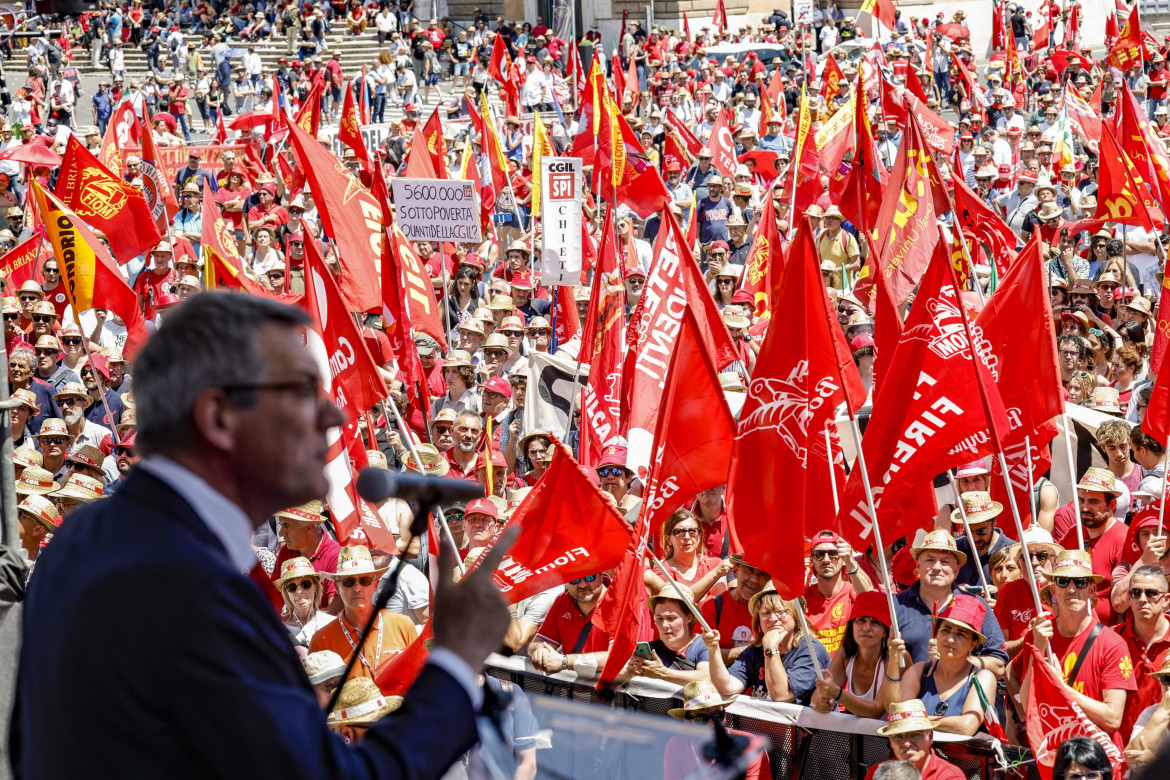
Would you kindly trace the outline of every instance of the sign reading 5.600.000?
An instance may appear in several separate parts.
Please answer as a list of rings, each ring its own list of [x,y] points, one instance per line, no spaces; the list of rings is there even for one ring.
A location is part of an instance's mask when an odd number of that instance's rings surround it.
[[[393,179],[391,185],[397,223],[407,238],[413,241],[481,242],[479,207],[473,183],[465,180]]]

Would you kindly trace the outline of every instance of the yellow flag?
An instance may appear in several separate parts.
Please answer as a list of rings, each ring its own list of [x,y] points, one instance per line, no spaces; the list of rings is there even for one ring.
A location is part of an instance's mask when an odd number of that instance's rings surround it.
[[[552,146],[543,125],[539,112],[534,112],[534,121],[532,156],[532,212],[534,217],[541,217],[541,160],[552,151]]]
[[[494,147],[496,153],[499,170],[508,171],[508,166],[502,150],[502,145],[498,142],[500,137],[495,125],[494,117],[487,99],[487,89],[481,93],[481,112],[483,120],[485,133],[491,133],[492,139],[483,139],[483,147],[486,152],[489,147]]]

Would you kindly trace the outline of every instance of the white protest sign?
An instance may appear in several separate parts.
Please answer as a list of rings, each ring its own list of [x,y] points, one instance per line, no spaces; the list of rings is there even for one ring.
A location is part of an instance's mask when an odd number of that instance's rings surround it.
[[[405,179],[396,177],[391,182],[396,221],[407,238],[413,241],[479,243],[482,239],[480,229],[478,200],[473,182],[465,180]]]
[[[543,238],[541,262],[541,282],[547,286],[580,284],[582,269],[582,231],[581,189],[583,167],[582,158],[541,157],[541,206]]]

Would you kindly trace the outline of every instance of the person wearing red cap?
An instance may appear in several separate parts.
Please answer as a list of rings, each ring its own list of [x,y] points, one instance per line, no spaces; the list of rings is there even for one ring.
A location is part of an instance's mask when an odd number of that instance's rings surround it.
[[[624,273],[623,283],[625,290],[625,313],[627,317],[632,313],[642,295],[646,280],[646,273],[639,267],[631,267]]]
[[[470,555],[476,556],[483,551],[495,536],[499,528],[499,510],[493,501],[485,497],[474,500],[466,505],[464,516],[464,523],[467,534],[468,545],[460,551],[460,558],[467,559]],[[497,476],[495,481],[502,482],[502,474]]]
[[[1128,741],[1138,716],[1148,707],[1159,702],[1162,697],[1161,687],[1153,674],[1161,668],[1170,650],[1170,622],[1165,615],[1170,588],[1167,576],[1160,565],[1140,565],[1129,574],[1125,595],[1128,605],[1129,617],[1122,623],[1110,628],[1125,640],[1133,666],[1138,689],[1127,697],[1119,734]],[[1142,527],[1153,526],[1156,532],[1157,518],[1147,516]]]
[[[122,434],[119,443],[113,449],[113,455],[118,474],[117,479],[111,481],[104,487],[103,496],[108,498],[115,492],[122,487],[129,472],[140,460],[136,446],[136,430],[132,428]]]
[[[832,530],[823,530],[812,537],[810,555],[815,582],[807,587],[803,595],[806,603],[806,615],[812,632],[829,653],[834,653],[842,642],[848,617],[859,594],[873,589],[873,583],[854,559],[851,545]]]
[[[835,651],[826,676],[816,680],[816,690],[810,702],[811,707],[821,712],[829,712],[839,705],[845,711],[858,717],[881,718],[886,711],[886,702],[882,692],[886,669],[887,655],[885,647],[891,629],[888,602],[883,594],[874,589],[858,595],[849,614],[839,649]]]
[[[1025,218],[1039,206],[1039,201],[1034,192],[1038,179],[1037,173],[1026,169],[1020,176],[1015,191],[1002,195],[995,199],[995,209],[1017,236],[1022,234]]]
[[[630,484],[634,477],[634,472],[627,467],[627,447],[612,445],[604,449],[601,459],[595,468],[599,479],[601,489],[613,496],[614,500],[620,511],[624,513],[630,509],[637,503],[638,499],[629,492]]]
[[[512,273],[510,281],[511,295],[515,309],[523,313],[526,321],[530,320],[536,317],[548,317],[551,309],[551,300],[538,298],[533,295],[535,284],[532,272],[528,270]]]
[[[259,227],[267,227],[275,233],[278,227],[289,222],[289,215],[286,209],[278,204],[275,199],[276,191],[275,185],[270,183],[260,185],[257,194],[259,203],[250,209],[247,216],[247,225],[249,230],[254,233]]]

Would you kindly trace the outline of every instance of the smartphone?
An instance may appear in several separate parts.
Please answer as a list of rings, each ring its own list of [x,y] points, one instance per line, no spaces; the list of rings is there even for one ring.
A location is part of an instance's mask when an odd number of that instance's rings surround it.
[[[638,642],[633,656],[648,660],[652,660],[652,652],[649,643],[645,642]]]

